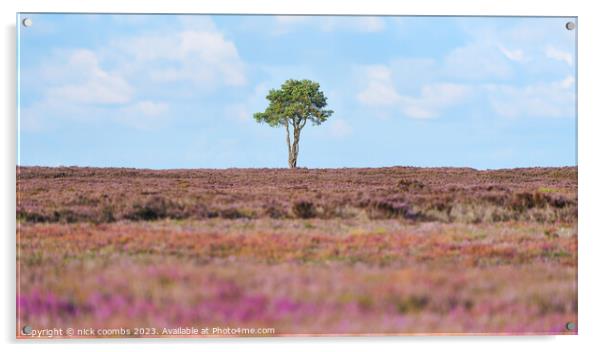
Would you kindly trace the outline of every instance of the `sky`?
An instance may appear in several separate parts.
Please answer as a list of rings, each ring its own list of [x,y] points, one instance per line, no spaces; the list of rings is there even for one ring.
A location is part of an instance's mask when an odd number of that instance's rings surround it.
[[[309,16],[43,14],[20,15],[32,19],[32,27],[18,26],[18,164],[25,166],[77,166],[149,168],[153,169],[198,168],[288,167],[285,129],[256,123],[252,113],[264,111],[268,104],[265,95],[288,79],[309,79],[319,82],[334,114],[321,126],[308,125],[302,130],[298,166],[314,168],[406,166],[432,167],[447,166],[486,169],[543,166],[576,166],[576,30],[568,31],[564,25],[573,18]]]

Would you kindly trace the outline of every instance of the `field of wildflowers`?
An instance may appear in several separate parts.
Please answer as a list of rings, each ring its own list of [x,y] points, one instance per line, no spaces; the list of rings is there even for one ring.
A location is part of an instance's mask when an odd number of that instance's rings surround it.
[[[274,328],[270,335],[481,333],[490,334],[576,334],[577,328],[567,329],[567,322],[577,323],[577,168],[540,168],[490,171],[404,168],[312,170],[150,170],[67,168],[19,168],[17,180],[17,336],[30,339],[22,330],[25,325],[38,329],[142,329],[143,334],[115,335],[111,337],[163,337],[179,335],[161,333],[164,328],[191,327]]]

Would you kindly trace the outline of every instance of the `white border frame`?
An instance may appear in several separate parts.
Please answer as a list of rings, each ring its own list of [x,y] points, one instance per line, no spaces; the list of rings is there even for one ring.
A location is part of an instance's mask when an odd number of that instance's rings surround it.
[[[348,351],[361,351],[374,344],[383,351],[420,348],[429,350],[502,351],[518,347],[544,348],[548,351],[590,350],[589,345],[599,345],[597,322],[601,314],[602,284],[596,269],[602,267],[600,251],[602,240],[597,219],[602,196],[599,184],[602,178],[600,158],[596,152],[602,149],[599,137],[602,113],[596,85],[602,80],[600,65],[602,59],[599,35],[602,31],[602,22],[594,1],[558,0],[519,1],[515,0],[425,0],[408,3],[379,0],[362,1],[308,0],[291,3],[275,0],[230,0],[197,2],[190,0],[88,0],[84,1],[64,0],[47,1],[41,0],[5,0],[0,2],[2,23],[2,75],[4,81],[0,88],[0,96],[3,113],[0,142],[2,146],[1,163],[0,222],[3,226],[3,256],[1,312],[5,313],[0,322],[2,341],[8,349],[58,351],[105,350],[130,351],[141,347],[150,351],[162,351],[170,344],[176,344],[178,350],[221,349],[243,348],[251,350],[304,351],[308,349],[344,349]],[[579,43],[577,64],[580,74],[578,78],[579,104],[578,144],[579,188],[579,336],[533,337],[392,337],[372,338],[360,337],[338,338],[247,338],[215,340],[86,340],[38,342],[34,341],[15,341],[15,230],[16,100],[16,45],[15,16],[17,12],[171,13],[324,14],[403,15],[470,15],[493,16],[578,16]]]

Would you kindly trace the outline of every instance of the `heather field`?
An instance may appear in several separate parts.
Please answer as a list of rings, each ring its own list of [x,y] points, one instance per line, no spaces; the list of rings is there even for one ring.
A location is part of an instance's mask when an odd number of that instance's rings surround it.
[[[233,333],[245,336],[355,334],[474,333],[575,334],[577,329],[567,330],[566,323],[577,322],[577,168],[538,168],[484,171],[460,168],[286,169],[167,170],[18,167],[17,172],[17,256],[18,280],[17,305],[18,330],[27,324],[35,329],[67,328],[104,330],[111,337],[143,337],[190,336],[162,328],[209,327],[209,334],[197,336],[233,336],[223,332],[212,333],[212,328],[274,328],[256,333]],[[130,329],[130,334],[115,333],[122,328]]]

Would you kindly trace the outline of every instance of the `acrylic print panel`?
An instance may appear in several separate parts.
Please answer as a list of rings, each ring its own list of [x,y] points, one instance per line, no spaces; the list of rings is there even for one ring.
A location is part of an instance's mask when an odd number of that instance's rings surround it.
[[[462,334],[577,334],[576,18],[542,17],[431,17],[46,14],[18,14],[17,318],[18,338],[87,338]]]

